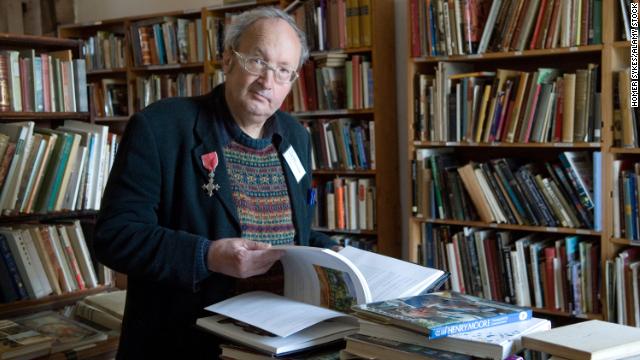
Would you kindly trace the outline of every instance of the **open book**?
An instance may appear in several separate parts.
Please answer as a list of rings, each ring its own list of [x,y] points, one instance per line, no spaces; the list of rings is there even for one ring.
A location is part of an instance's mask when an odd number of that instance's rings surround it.
[[[281,259],[284,271],[284,297],[262,292],[254,292],[240,295],[205,308],[221,315],[198,319],[197,325],[209,331],[233,339],[253,348],[277,355],[297,351],[332,341],[358,330],[357,320],[344,314],[352,305],[392,299],[425,293],[440,286],[447,278],[448,273],[351,247],[345,248],[338,253],[328,249],[299,246],[275,246],[272,248],[286,252]],[[254,332],[248,337],[245,323],[268,333],[260,335]],[[224,317],[234,319],[245,324],[225,322]]]

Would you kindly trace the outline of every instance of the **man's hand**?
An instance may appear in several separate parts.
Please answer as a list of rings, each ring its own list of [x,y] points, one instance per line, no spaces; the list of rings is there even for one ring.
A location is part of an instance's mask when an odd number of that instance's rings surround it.
[[[265,273],[285,253],[282,251],[270,249],[271,245],[239,238],[227,238],[213,241],[208,250],[207,257],[207,267],[212,271],[239,278],[246,278]]]

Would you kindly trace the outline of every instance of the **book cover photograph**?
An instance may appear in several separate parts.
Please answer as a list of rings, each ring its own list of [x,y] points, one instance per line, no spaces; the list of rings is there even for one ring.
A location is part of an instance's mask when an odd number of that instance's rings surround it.
[[[440,338],[458,333],[511,323],[530,319],[532,315],[531,309],[492,301],[456,292],[446,291],[353,306],[353,310],[365,318],[369,317],[379,320],[388,321],[409,329],[427,334],[430,339]]]
[[[332,269],[317,265],[313,265],[318,278],[320,290],[320,306],[342,312],[348,312],[352,306],[356,304],[357,297],[354,283],[347,272]]]
[[[100,341],[106,340],[108,335],[90,327],[51,311],[46,311],[16,319],[15,322],[54,339],[52,352],[62,351],[79,346]]]

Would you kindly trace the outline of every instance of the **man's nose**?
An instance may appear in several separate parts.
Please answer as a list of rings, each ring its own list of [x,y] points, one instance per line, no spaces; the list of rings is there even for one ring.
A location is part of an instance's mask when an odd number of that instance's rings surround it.
[[[265,67],[258,79],[262,85],[266,87],[266,88],[270,88],[272,87],[275,80],[275,70],[267,67]]]

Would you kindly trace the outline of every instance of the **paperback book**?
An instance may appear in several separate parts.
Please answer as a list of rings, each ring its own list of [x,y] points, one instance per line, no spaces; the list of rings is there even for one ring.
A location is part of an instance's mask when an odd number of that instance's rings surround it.
[[[527,320],[533,315],[531,309],[493,301],[469,295],[448,291],[426,294],[409,297],[352,306],[358,316],[380,322],[396,325],[425,335],[430,339],[434,339],[475,330]]]

